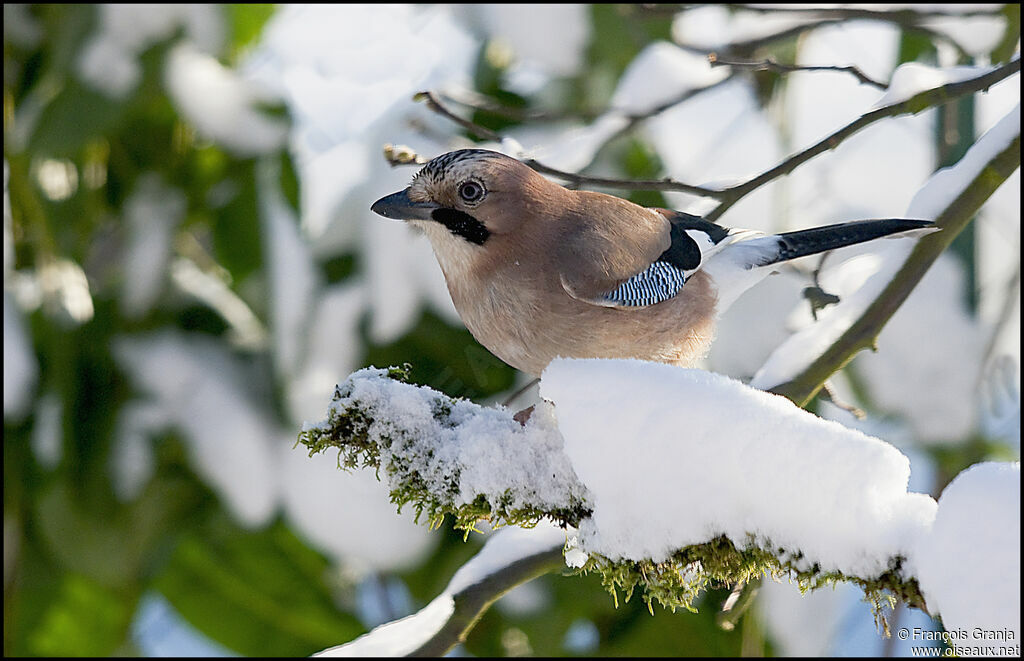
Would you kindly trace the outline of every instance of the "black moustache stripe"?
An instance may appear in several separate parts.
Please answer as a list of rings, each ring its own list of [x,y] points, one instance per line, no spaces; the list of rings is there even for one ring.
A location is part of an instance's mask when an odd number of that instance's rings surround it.
[[[485,225],[469,214],[452,208],[438,208],[431,213],[432,219],[442,224],[452,233],[476,245],[483,245],[490,236],[490,232]]]

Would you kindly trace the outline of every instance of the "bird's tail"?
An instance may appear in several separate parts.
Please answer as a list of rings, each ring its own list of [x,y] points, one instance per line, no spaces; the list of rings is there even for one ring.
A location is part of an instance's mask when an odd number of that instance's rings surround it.
[[[764,266],[794,259],[891,235],[911,236],[937,230],[932,221],[904,219],[896,218],[858,221],[842,223],[773,235],[778,242],[778,249],[762,256],[755,266]]]

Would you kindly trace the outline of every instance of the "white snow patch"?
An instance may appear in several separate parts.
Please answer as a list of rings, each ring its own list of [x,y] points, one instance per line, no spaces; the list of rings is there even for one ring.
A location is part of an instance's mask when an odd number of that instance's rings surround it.
[[[109,468],[114,491],[121,501],[130,501],[137,497],[151,477],[155,469],[155,460],[150,437],[170,426],[171,418],[168,412],[157,403],[138,400],[128,403],[119,410],[116,424],[114,444],[109,461]]]
[[[400,453],[410,472],[419,473],[428,492],[448,494],[455,474],[458,492],[452,495],[454,507],[470,504],[480,495],[485,496],[493,510],[522,508],[526,506],[545,508],[565,507],[573,497],[582,501],[584,494],[561,447],[562,439],[555,428],[551,404],[538,404],[525,427],[520,425],[504,407],[486,408],[465,400],[454,401],[445,422],[433,416],[442,397],[437,391],[386,378],[386,370],[367,368],[354,373],[340,386],[343,396],[331,402],[329,414],[342,413],[353,405],[373,421],[367,432],[370,438],[389,437],[392,441],[380,449],[380,465],[387,466],[392,455]],[[303,424],[303,430],[327,427],[328,421]]]
[[[275,96],[257,82],[243,78],[236,72],[223,66],[213,57],[200,51],[191,43],[183,43],[174,47],[166,57],[165,82],[169,95],[181,113],[195,126],[201,135],[221,145],[238,156],[246,157],[273,151],[283,145],[288,131],[288,123],[259,110],[258,104],[275,100]]]
[[[3,383],[4,415],[5,419],[20,420],[29,409],[38,375],[38,366],[30,338],[25,328],[21,313],[12,297],[5,290],[3,298],[3,369],[4,379]]]
[[[885,571],[891,558],[906,554],[914,541],[930,524],[936,504],[928,495],[907,492],[909,461],[899,451],[882,441],[805,412],[783,398],[749,388],[739,382],[707,372],[632,360],[558,360],[553,361],[542,375],[541,394],[555,402],[555,412],[572,466],[589,491],[593,514],[580,527],[581,549],[614,558],[664,560],[675,550],[725,534],[740,547],[746,546],[748,533],[760,543],[803,553],[802,564],[819,563],[823,571],[837,570],[857,576],[877,576]],[[696,503],[691,494],[715,494]],[[626,473],[643,479],[622,479]]]
[[[622,113],[639,115],[647,113],[664,104],[681,97],[691,90],[704,87],[722,80],[728,76],[728,69],[724,67],[712,68],[707,57],[686,51],[671,43],[660,41],[649,45],[632,60],[621,76],[611,102],[611,106]]]
[[[958,475],[945,489],[940,497],[935,522],[929,533],[920,539],[912,557],[921,588],[931,611],[941,615],[946,631],[967,631],[967,638],[952,639],[950,645],[967,648],[956,652],[962,655],[973,655],[969,647],[980,645],[1019,645],[1021,632],[1020,591],[1021,584],[1020,567],[1021,554],[1020,463],[985,462],[972,466]],[[987,632],[1008,631],[1010,635],[1002,640],[977,638],[976,630]],[[987,656],[995,652],[980,652]]]
[[[149,173],[140,177],[132,194],[125,203],[124,216],[128,234],[124,260],[122,291],[120,302],[122,313],[129,318],[137,318],[145,314],[151,307],[160,293],[165,281],[172,250],[171,244],[174,230],[183,218],[187,207],[187,201],[182,191],[165,185],[158,174]]]
[[[872,108],[873,110],[905,101],[924,91],[980,77],[992,71],[996,67],[961,66],[938,68],[915,62],[909,62],[901,65],[893,72],[888,88]]]
[[[98,18],[98,29],[85,44],[76,62],[79,78],[111,97],[123,98],[133,91],[141,78],[143,70],[138,57],[150,46],[162,40],[170,38],[177,27],[183,27],[187,38],[205,52],[218,53],[222,47],[223,36],[226,32],[221,8],[212,5],[180,4],[102,4],[97,6]]]
[[[371,471],[358,471],[348,474],[340,473],[334,453],[329,452],[310,457],[303,447],[295,448],[293,438],[282,439],[278,448],[282,455],[278,463],[281,473],[284,510],[296,530],[312,544],[337,562],[357,571],[401,571],[415,566],[440,542],[440,535],[414,522],[412,512],[408,510],[399,515],[390,501],[387,489]]]
[[[121,368],[128,373],[138,388],[151,394],[173,425],[182,431],[197,472],[220,494],[226,505],[243,525],[255,528],[268,520],[276,506],[279,490],[277,460],[272,449],[280,435],[275,425],[244,391],[246,380],[243,372],[222,346],[204,338],[177,333],[164,332],[148,336],[122,336],[113,340],[113,352]]]
[[[585,49],[590,37],[589,6],[581,4],[498,4],[486,4],[477,6],[485,31],[489,37],[500,41],[504,47],[510,49],[516,61],[511,65],[514,71],[519,64],[540,71],[552,76],[571,76],[584,64]]]
[[[416,614],[378,627],[352,642],[322,651],[312,656],[404,656],[420,647],[442,628],[454,612],[453,596],[497,573],[516,562],[561,546],[565,540],[565,531],[553,525],[542,523],[533,528],[527,529],[516,527],[503,528],[492,535],[480,552],[458,570],[442,593]]]
[[[430,602],[425,608],[414,614],[378,627],[351,642],[316,653],[312,657],[394,657],[407,656],[435,635],[448,621],[454,612],[455,606],[452,596],[445,591]]]

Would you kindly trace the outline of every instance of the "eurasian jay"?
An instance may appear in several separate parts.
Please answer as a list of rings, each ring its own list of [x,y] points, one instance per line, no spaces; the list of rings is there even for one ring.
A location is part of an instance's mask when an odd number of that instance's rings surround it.
[[[378,200],[371,209],[385,218],[405,220],[422,229],[431,243],[458,313],[475,338],[508,365],[537,376],[554,357],[635,358],[691,366],[704,355],[712,339],[716,318],[744,291],[768,275],[781,262],[890,235],[932,227],[929,221],[894,219],[857,221],[774,235],[727,228],[686,213],[645,207],[599,192],[569,190],[549,180],[514,158],[483,149],[463,149],[438,156],[423,166],[406,189]]]

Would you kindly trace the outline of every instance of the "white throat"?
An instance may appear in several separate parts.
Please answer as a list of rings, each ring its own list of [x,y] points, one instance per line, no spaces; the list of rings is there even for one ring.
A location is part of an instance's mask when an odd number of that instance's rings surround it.
[[[432,221],[409,220],[409,223],[422,230],[430,242],[436,257],[446,277],[453,277],[458,278],[464,273],[468,272],[479,257],[483,247],[469,242],[463,238],[454,234],[440,223]]]

